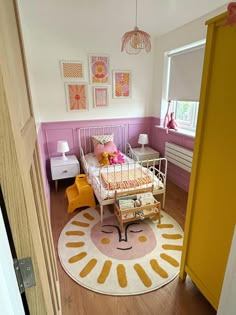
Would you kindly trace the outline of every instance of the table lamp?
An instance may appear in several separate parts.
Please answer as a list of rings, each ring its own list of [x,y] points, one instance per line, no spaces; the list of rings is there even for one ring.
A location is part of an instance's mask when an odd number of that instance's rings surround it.
[[[66,154],[64,153],[69,151],[69,146],[67,141],[58,141],[57,144],[57,152],[63,153],[62,154],[62,160],[68,160],[68,158],[64,155]]]
[[[142,144],[142,148],[140,149],[144,150],[144,145],[147,144],[148,144],[148,135],[146,134],[140,134],[139,136],[138,143],[141,144]]]

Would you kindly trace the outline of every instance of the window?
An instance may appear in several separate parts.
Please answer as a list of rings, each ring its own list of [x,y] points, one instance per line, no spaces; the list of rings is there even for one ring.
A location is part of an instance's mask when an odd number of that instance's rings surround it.
[[[196,127],[198,112],[198,108],[199,102],[187,101],[172,101],[173,105],[172,110],[174,110],[176,123],[177,123],[179,128],[191,130],[195,131]]]
[[[167,100],[171,100],[171,105],[170,112],[174,112],[175,119],[178,125],[178,129],[183,129],[193,131],[195,131],[196,127],[198,112],[199,100],[204,55],[205,41],[204,40],[168,52],[167,56],[168,60],[167,65],[167,87],[166,94]]]

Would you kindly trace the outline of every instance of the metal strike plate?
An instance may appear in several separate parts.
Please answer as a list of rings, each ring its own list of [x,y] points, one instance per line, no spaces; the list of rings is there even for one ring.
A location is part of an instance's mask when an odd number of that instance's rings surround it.
[[[20,292],[20,293],[24,292],[26,288],[28,288],[32,287],[36,285],[33,267],[32,262],[32,260],[29,256],[28,258],[20,259],[19,260],[15,259],[14,260],[14,264],[17,280]]]

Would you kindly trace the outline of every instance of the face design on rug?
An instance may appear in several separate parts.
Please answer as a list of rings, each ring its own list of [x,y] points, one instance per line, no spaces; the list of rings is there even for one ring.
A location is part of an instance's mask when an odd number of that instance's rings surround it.
[[[100,220],[100,214],[96,214],[95,209],[89,209],[80,212],[67,224],[60,236],[58,244],[58,249],[59,257],[63,267],[70,277],[81,285],[98,292],[115,295],[119,294],[124,295],[129,295],[131,291],[138,294],[150,291],[159,287],[169,282],[176,275],[178,270],[182,247],[182,233],[173,221],[167,214],[163,214],[161,224],[156,219],[132,222],[125,225],[123,234],[121,233],[117,219],[115,215],[104,211],[104,217],[103,224]]]
[[[141,222],[135,222],[127,224],[124,229],[124,232],[122,233],[115,217],[111,216],[106,218],[103,223],[99,222],[95,225],[93,227],[91,231],[91,238],[96,247],[105,255],[112,258],[119,259],[135,259],[143,256],[151,252],[155,248],[156,244],[156,240],[155,235],[150,226],[143,221]]]

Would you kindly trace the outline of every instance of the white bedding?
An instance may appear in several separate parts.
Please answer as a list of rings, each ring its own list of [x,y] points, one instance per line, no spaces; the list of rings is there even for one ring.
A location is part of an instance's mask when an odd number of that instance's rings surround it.
[[[88,181],[93,187],[95,193],[98,199],[103,200],[115,198],[114,197],[115,190],[109,190],[105,188],[100,178],[100,172],[112,172],[122,170],[128,170],[133,169],[136,167],[142,167],[139,165],[135,164],[133,160],[123,154],[125,158],[126,163],[118,165],[106,167],[101,168],[98,161],[96,157],[93,153],[90,153],[84,156],[87,163],[87,169]],[[163,190],[164,186],[161,180],[154,176],[152,172],[145,168],[150,174],[154,180],[152,183],[145,184],[137,187],[127,189],[125,190],[140,189],[150,187],[154,184],[154,190]],[[118,193],[121,189],[117,189]]]

